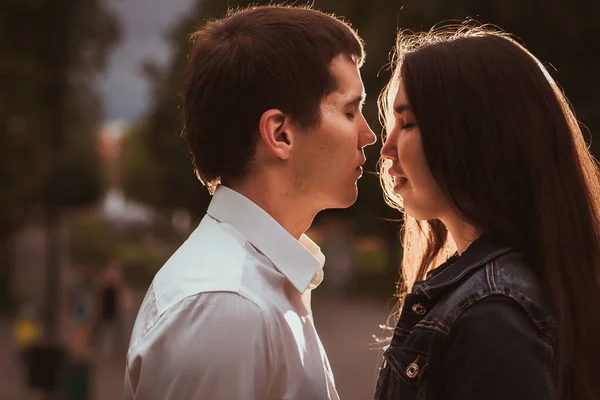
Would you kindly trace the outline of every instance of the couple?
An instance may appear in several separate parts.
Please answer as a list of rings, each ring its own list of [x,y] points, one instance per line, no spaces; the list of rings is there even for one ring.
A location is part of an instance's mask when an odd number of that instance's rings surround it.
[[[600,187],[598,170],[564,95],[537,59],[509,36],[483,27],[462,28],[399,36],[392,79],[380,98],[387,134],[383,144],[380,176],[387,201],[405,213],[402,308],[393,336],[383,353],[374,399],[504,399],[599,398],[600,310]],[[365,159],[363,148],[377,139],[360,111],[366,96],[359,72],[365,56],[361,39],[346,23],[324,13],[306,8],[270,6],[245,9],[208,23],[194,34],[183,96],[185,135],[198,177],[214,195],[203,221],[154,278],[137,316],[127,357],[125,391],[127,399],[289,399],[338,399],[331,368],[312,321],[310,293],[323,279],[324,256],[305,233],[319,210],[352,206]]]

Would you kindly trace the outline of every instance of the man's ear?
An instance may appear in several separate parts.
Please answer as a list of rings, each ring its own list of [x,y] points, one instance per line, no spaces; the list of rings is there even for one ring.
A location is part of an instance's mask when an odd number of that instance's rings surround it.
[[[288,116],[278,109],[271,109],[264,112],[261,117],[259,123],[259,129],[261,137],[267,149],[279,158],[285,160],[290,157],[292,145],[293,144],[290,120],[289,116]]]

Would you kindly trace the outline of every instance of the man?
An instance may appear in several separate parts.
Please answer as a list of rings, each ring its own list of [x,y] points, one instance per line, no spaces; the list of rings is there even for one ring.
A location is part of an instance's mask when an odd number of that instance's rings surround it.
[[[310,292],[322,281],[324,258],[318,247],[304,234],[319,210],[351,206],[357,198],[357,183],[365,160],[362,148],[376,141],[360,110],[365,96],[359,70],[365,57],[360,38],[348,25],[329,15],[306,8],[271,6],[245,9],[208,23],[194,34],[183,96],[185,124],[184,131],[199,179],[215,194],[206,215],[191,236],[158,272],[139,311],[128,354],[125,388],[127,399],[338,399],[331,370],[311,317]]]

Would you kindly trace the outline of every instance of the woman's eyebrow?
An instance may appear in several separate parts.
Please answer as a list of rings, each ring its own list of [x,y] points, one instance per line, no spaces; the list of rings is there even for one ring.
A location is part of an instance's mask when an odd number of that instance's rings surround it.
[[[394,106],[394,112],[398,114],[400,114],[404,112],[405,111],[412,111],[412,107],[408,104],[404,103],[406,104],[402,104]]]

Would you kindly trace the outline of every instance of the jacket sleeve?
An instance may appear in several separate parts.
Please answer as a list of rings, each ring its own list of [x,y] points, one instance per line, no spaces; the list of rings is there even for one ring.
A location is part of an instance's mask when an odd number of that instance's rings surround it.
[[[455,321],[449,339],[444,368],[444,399],[477,400],[483,399],[492,400],[509,399],[513,400],[528,399],[544,400],[553,398],[553,387],[551,371],[553,352],[550,340],[538,331],[524,310],[515,302],[508,298],[495,297],[482,300],[470,307]]]

